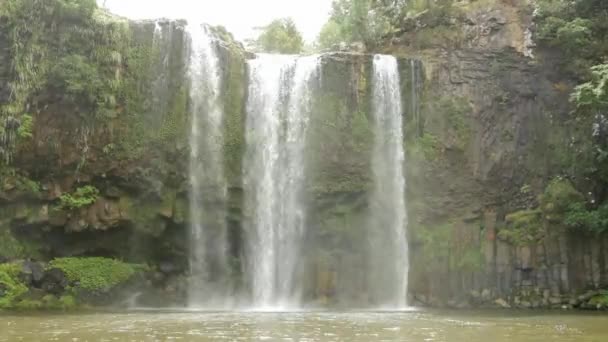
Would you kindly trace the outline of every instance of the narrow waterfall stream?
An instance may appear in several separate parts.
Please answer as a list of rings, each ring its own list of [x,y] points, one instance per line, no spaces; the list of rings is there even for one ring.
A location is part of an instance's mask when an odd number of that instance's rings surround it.
[[[318,67],[318,56],[302,57],[279,55],[260,55],[249,63],[249,98],[247,106],[246,140],[247,148],[244,164],[244,174],[245,206],[251,216],[248,228],[248,255],[246,276],[252,289],[252,306],[258,309],[285,309],[298,307],[301,283],[298,279],[300,246],[306,224],[305,206],[302,200],[302,189],[305,168],[303,157],[311,97],[310,81],[317,74]]]
[[[398,309],[406,307],[407,303],[408,270],[409,266],[408,253],[408,244],[406,232],[407,222],[405,195],[405,161],[402,102],[400,90],[400,80],[397,61],[393,56],[375,55],[373,62],[373,115],[375,123],[375,141],[372,164],[375,188],[371,196],[371,223],[368,228],[370,243],[370,264],[368,289],[372,297],[372,304],[383,308]]]
[[[214,46],[214,39],[206,26],[190,25],[187,29],[191,39],[189,69],[189,74],[191,85],[190,94],[192,121],[190,140],[190,230],[190,277],[188,287],[188,303],[189,307],[225,308],[229,307],[228,298],[231,291],[227,277],[228,265],[225,215],[226,183],[224,178],[222,150],[223,135],[222,131],[223,109],[219,99],[221,82],[219,59]]]

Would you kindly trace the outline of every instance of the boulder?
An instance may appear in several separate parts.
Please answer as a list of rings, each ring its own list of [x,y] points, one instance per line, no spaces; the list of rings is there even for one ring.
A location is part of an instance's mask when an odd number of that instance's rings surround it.
[[[44,277],[45,274],[44,267],[41,263],[29,261],[24,261],[22,264],[22,268],[20,276],[21,280],[28,285],[33,285],[35,286],[39,284]]]
[[[64,272],[57,268],[53,268],[45,272],[40,284],[40,287],[47,292],[53,294],[58,295],[64,292],[65,288],[68,286],[68,280]]]
[[[180,273],[181,269],[175,262],[169,261],[162,261],[159,265],[159,269],[162,273],[167,274],[173,274]]]
[[[550,297],[549,299],[549,303],[553,305],[558,305],[562,303],[562,299],[558,297]]]
[[[505,308],[511,308],[511,307],[504,299],[500,298],[494,301],[494,302],[498,307]]]

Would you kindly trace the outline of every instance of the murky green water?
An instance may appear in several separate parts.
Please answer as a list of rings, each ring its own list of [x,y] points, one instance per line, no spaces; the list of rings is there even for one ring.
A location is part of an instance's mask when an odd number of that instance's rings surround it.
[[[470,312],[418,311],[399,313],[195,313],[174,312],[112,313],[77,315],[32,316],[0,316],[0,341],[312,341],[462,341],[466,342],[497,341],[581,341],[608,342],[608,315],[571,313],[567,314],[523,312]]]

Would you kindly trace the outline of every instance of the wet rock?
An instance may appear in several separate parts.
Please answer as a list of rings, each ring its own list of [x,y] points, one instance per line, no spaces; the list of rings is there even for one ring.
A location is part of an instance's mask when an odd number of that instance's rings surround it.
[[[28,285],[35,285],[39,284],[44,277],[45,273],[44,266],[40,263],[30,261],[26,261],[22,263],[22,268],[20,276],[21,280]]]
[[[57,295],[63,293],[65,289],[68,285],[68,281],[66,276],[64,272],[56,267],[45,272],[43,277],[41,281],[40,287],[47,292],[53,294]]]
[[[575,307],[580,305],[581,301],[576,298],[572,297],[574,298],[571,298],[568,302],[569,305],[575,306]]]
[[[482,300],[487,301],[489,301],[491,298],[491,291],[488,289],[484,289],[481,294],[481,296]]]
[[[600,292],[591,290],[582,295],[578,296],[578,301],[583,302],[589,301],[590,299],[599,294],[599,293]]]
[[[179,273],[181,269],[177,264],[171,261],[164,261],[160,263],[159,268],[160,271],[165,274],[172,274]]]
[[[511,308],[511,307],[504,299],[500,298],[494,301],[494,302],[498,307],[505,308]]]
[[[548,298],[550,299],[548,300],[550,304],[554,305],[558,305],[562,303],[562,299],[558,297],[550,297],[552,298]]]

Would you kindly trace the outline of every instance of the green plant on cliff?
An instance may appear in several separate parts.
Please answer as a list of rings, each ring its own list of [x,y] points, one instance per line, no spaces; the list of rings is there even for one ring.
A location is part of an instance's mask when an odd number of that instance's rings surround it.
[[[404,28],[413,26],[407,24],[408,19],[411,22],[417,21],[420,14],[426,14],[424,26],[431,29],[419,33],[424,34],[432,31],[436,34],[440,32],[452,33],[457,30],[444,29],[450,24],[449,20],[454,11],[453,6],[454,0],[384,0],[380,1],[366,0],[333,0],[329,19],[322,29],[317,39],[317,45],[321,48],[327,49],[339,43],[363,42],[369,47],[374,47],[386,39],[401,32]]]
[[[28,112],[35,114],[46,109],[49,102],[62,107],[62,115],[78,114],[83,120],[83,125],[91,125],[93,121],[114,117],[122,111],[119,101],[124,85],[122,81],[123,57],[126,53],[129,40],[127,21],[110,16],[98,8],[95,0],[7,0],[0,3],[2,30],[9,33],[5,36],[11,59],[8,83],[10,94],[9,101],[0,105],[0,119],[11,117],[21,122],[18,135],[23,140],[31,137],[33,117]],[[15,145],[0,150],[9,161]]]
[[[18,170],[14,168],[4,166],[6,167],[0,167],[0,186],[5,190],[16,189],[16,190],[27,194],[36,196],[40,195],[41,189],[41,184],[38,182],[29,178],[26,176],[18,172]]]
[[[257,38],[249,43],[255,51],[273,53],[292,54],[300,53],[303,50],[304,42],[302,35],[298,30],[294,22],[291,18],[284,18],[280,19],[276,19],[266,26],[258,28],[261,32]]]
[[[52,260],[49,264],[49,268],[57,268],[63,271],[71,283],[79,283],[78,287],[88,291],[108,290],[129,280],[141,270],[143,266],[125,263],[118,260],[100,257],[71,257],[69,258],[60,258]]]
[[[18,259],[26,256],[26,248],[14,237],[12,232],[7,228],[0,228],[0,257],[6,258],[10,260]]]
[[[86,186],[78,188],[74,193],[67,193],[60,196],[60,208],[64,210],[71,210],[78,209],[84,207],[90,206],[96,202],[99,195],[99,190],[93,186]]]
[[[524,210],[515,212],[507,215],[505,219],[506,223],[505,227],[499,231],[498,236],[503,240],[505,240],[514,245],[522,245],[533,244],[539,241],[544,236],[545,232],[542,219],[542,214],[540,210],[536,209],[532,210]]]
[[[539,198],[540,208],[544,219],[550,222],[560,223],[564,221],[567,214],[572,205],[578,204],[583,202],[584,198],[582,194],[574,188],[573,184],[569,180],[559,177],[557,177],[550,182],[543,193]]]
[[[418,138],[413,141],[413,143],[406,145],[408,155],[418,160],[423,160],[429,162],[433,162],[438,160],[442,152],[442,144],[437,136],[428,132],[424,132],[424,134]]]
[[[29,114],[24,114],[21,116],[20,125],[17,131],[17,133],[18,137],[22,139],[28,139],[32,137],[33,135],[33,117]]]
[[[600,0],[579,0],[575,1],[565,0],[538,0],[536,13],[537,37],[540,43],[560,50],[564,54],[562,60],[566,70],[578,75],[586,75],[590,66],[601,63],[608,52],[608,7],[608,2]]]
[[[582,202],[571,204],[565,217],[564,222],[567,226],[574,229],[583,230],[593,233],[600,234],[608,231],[608,204],[604,204],[596,208],[590,208]]]
[[[3,293],[0,297],[0,309],[11,309],[28,290],[26,285],[18,278],[22,267],[18,264],[8,263],[10,264],[0,264],[0,287],[3,288]]]
[[[447,98],[443,98],[438,101],[436,109],[441,115],[447,119],[448,129],[455,140],[455,145],[462,150],[469,144],[471,136],[471,128],[469,122],[469,116],[472,111],[472,108],[467,98],[461,97],[449,97]]]

